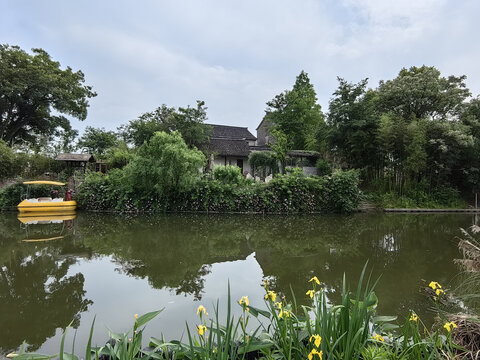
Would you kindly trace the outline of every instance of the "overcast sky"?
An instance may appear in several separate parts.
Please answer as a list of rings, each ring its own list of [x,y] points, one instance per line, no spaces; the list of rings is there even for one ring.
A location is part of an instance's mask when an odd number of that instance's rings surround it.
[[[337,86],[337,75],[354,83],[368,76],[370,87],[376,87],[379,80],[393,79],[403,67],[427,65],[436,67],[445,75],[467,75],[467,85],[476,97],[480,92],[480,0],[448,0],[301,0],[225,1],[201,0],[179,1],[143,0],[136,1],[0,0],[2,12],[0,24],[0,42],[19,46],[24,49],[43,48],[64,67],[69,66],[86,74],[86,84],[92,85],[98,96],[90,101],[89,116],[84,122],[72,121],[75,128],[82,129],[86,126],[102,127],[113,130],[144,113],[152,110],[164,103],[170,106],[195,106],[197,100],[205,100],[210,123],[243,126],[248,126],[253,133],[263,116],[267,101],[286,89],[290,89],[301,70],[306,71],[315,87],[320,105],[326,112],[330,98]]]

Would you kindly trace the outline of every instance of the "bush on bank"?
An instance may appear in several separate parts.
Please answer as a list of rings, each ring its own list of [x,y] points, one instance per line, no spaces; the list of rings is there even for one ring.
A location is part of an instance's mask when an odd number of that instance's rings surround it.
[[[360,199],[359,182],[358,173],[354,171],[339,171],[330,176],[318,177],[307,177],[297,172],[289,175],[278,176],[268,183],[261,183],[244,180],[230,183],[225,182],[223,178],[218,179],[205,177],[196,181],[194,185],[185,189],[159,193],[153,188],[148,192],[137,192],[134,186],[131,186],[126,174],[118,169],[107,174],[89,173],[79,188],[76,197],[79,207],[89,210],[114,211],[192,211],[227,212],[295,213],[320,212],[350,213],[356,210]]]
[[[289,175],[278,176],[268,183],[259,183],[245,179],[241,175],[238,167],[216,167],[212,173],[201,175],[199,171],[205,164],[206,158],[198,149],[189,149],[178,132],[171,133],[157,132],[151,139],[140,147],[134,159],[124,169],[115,169],[106,174],[88,173],[77,191],[76,198],[80,207],[88,210],[141,211],[153,212],[162,211],[200,211],[233,212],[289,213],[310,212],[330,212],[347,213],[355,210],[359,202],[360,192],[358,188],[359,176],[356,171],[337,172],[330,176],[318,177],[305,177],[301,171],[292,171]]]

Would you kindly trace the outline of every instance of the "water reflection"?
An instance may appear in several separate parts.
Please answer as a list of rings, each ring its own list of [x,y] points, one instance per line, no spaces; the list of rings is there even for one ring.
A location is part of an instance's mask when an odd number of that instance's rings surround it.
[[[71,236],[72,222],[76,215],[70,215],[61,217],[57,216],[42,217],[34,216],[27,217],[23,216],[18,218],[20,224],[15,231],[2,221],[2,234],[10,234],[1,238],[0,243],[4,251],[1,257],[0,272],[0,326],[2,333],[0,340],[0,348],[11,350],[17,347],[25,340],[29,345],[29,349],[34,350],[40,347],[46,339],[54,335],[57,328],[63,328],[73,321],[72,326],[76,328],[80,323],[80,313],[87,310],[92,301],[85,299],[84,282],[84,276],[80,273],[68,276],[67,271],[77,260],[78,250],[67,245],[50,241],[61,240]]]
[[[57,219],[47,224],[34,220],[17,219],[12,215],[0,215],[0,246],[5,250],[0,255],[0,324],[4,334],[0,339],[0,349],[14,349],[25,339],[35,348],[54,335],[56,328],[65,327],[74,318],[77,326],[82,315],[98,298],[87,299],[85,278],[82,272],[83,261],[113,262],[116,272],[131,279],[147,282],[151,288],[162,289],[197,302],[204,297],[207,280],[214,277],[215,264],[233,264],[252,255],[273,289],[288,296],[292,287],[300,304],[309,301],[304,296],[308,280],[315,274],[329,290],[331,300],[338,300],[344,272],[354,285],[367,259],[375,277],[382,275],[377,291],[380,302],[378,309],[382,315],[405,313],[414,308],[418,313],[427,312],[428,303],[421,294],[422,279],[447,284],[457,271],[452,261],[457,255],[455,238],[460,227],[468,227],[473,219],[467,215],[409,215],[387,214],[340,216],[249,216],[175,215],[130,217],[100,214],[80,214],[76,219]],[[102,282],[108,295],[110,278],[106,273],[99,273],[94,276]],[[121,295],[135,303],[143,294],[133,294],[127,287]],[[178,327],[184,327],[185,309],[178,308]],[[254,291],[238,282],[234,285],[246,295]],[[25,239],[48,239],[63,236],[55,241],[24,242]],[[214,298],[225,296],[220,293],[207,295]],[[67,273],[74,263],[76,273]],[[257,281],[259,288],[262,281],[260,276]]]

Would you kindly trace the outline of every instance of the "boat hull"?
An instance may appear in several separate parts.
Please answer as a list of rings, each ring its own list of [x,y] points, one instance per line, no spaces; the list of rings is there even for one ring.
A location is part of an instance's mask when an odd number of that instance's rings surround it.
[[[75,200],[68,201],[56,202],[42,202],[36,203],[30,202],[24,199],[17,207],[20,213],[29,212],[36,212],[40,213],[49,212],[59,213],[70,212],[75,210],[77,205]]]

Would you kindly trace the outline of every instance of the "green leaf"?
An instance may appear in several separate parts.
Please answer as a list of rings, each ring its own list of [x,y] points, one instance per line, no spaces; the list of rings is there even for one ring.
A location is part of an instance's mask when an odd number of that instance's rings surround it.
[[[268,318],[269,320],[271,315],[269,311],[259,309],[252,306],[247,306],[247,307],[250,311],[250,312],[253,316],[258,317],[259,314],[262,315],[267,318]]]
[[[151,312],[150,312],[143,315],[139,317],[136,323],[138,327],[142,326],[150,321],[163,311],[163,309],[160,310]]]
[[[25,354],[21,354],[15,357],[15,360],[43,360],[52,359],[57,357],[57,355],[47,355],[35,353],[23,353]]]
[[[384,323],[381,327],[382,330],[385,331],[395,330],[395,329],[399,328],[399,326],[395,324],[391,324],[387,323],[385,325]]]
[[[85,360],[91,360],[91,355],[92,351],[91,346],[91,342],[92,340],[94,327],[96,316],[95,316],[92,322],[87,345],[86,350],[85,356]]]
[[[78,360],[78,357],[76,355],[68,353],[64,353],[63,356],[64,359],[67,360]]]
[[[387,322],[396,321],[397,320],[397,316],[376,316],[374,317],[373,318],[373,322],[376,323],[383,323]]]
[[[238,349],[238,354],[242,354],[260,350],[265,349],[272,346],[273,344],[272,342],[268,341],[252,340],[249,344],[245,344],[240,346]]]

